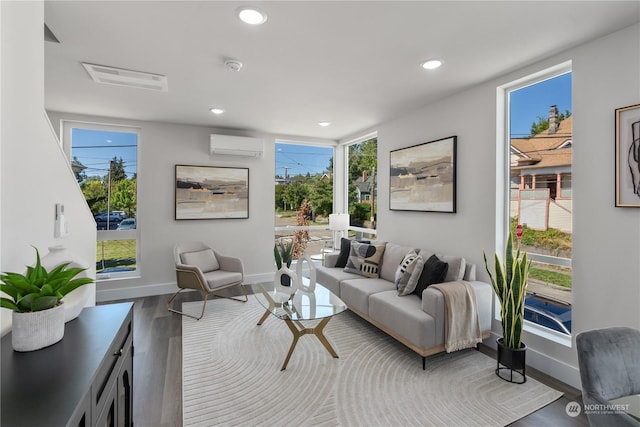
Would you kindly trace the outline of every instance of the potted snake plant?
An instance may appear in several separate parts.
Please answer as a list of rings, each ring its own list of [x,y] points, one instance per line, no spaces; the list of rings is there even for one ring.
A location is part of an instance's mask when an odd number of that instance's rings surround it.
[[[494,254],[493,271],[492,273],[485,252],[483,254],[486,270],[489,276],[492,287],[499,300],[500,304],[503,335],[497,341],[498,346],[496,375],[509,382],[524,383],[526,379],[525,369],[526,363],[526,346],[521,340],[524,320],[524,306],[526,294],[526,288],[531,261],[528,259],[526,251],[521,253],[519,246],[514,253],[513,244],[513,233],[510,231],[506,244],[504,262],[501,261],[498,253]],[[500,374],[507,372],[508,378]],[[518,374],[514,381],[514,373]]]
[[[12,344],[15,351],[31,351],[46,347],[60,341],[64,335],[64,307],[62,299],[71,292],[80,287],[93,282],[92,278],[76,276],[87,269],[81,268],[70,268],[68,263],[62,263],[49,271],[42,265],[39,252],[36,247],[36,262],[34,266],[28,266],[25,274],[7,272],[0,274],[0,291],[9,297],[0,297],[0,306],[12,310]]]

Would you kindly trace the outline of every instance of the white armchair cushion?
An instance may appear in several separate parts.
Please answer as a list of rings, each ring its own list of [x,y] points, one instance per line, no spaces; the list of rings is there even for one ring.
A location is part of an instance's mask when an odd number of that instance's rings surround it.
[[[187,265],[194,266],[198,267],[202,272],[208,272],[218,270],[220,267],[219,263],[212,249],[207,249],[199,251],[191,252],[185,252],[180,255],[182,262]]]

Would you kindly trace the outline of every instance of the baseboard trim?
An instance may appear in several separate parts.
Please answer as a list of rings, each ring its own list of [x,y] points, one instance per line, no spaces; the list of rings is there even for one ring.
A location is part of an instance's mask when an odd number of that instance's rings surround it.
[[[99,282],[96,291],[96,302],[114,301],[169,294],[175,293],[178,289],[175,282],[170,283],[120,287],[114,287],[102,289]],[[244,283],[251,284],[270,281],[273,280],[273,273],[264,273],[262,274],[246,275]]]
[[[527,365],[576,389],[581,391],[581,382],[578,368],[570,365],[565,362],[555,359],[528,346],[527,357]],[[490,338],[482,343],[495,350],[497,350],[496,340],[501,337],[493,332]]]

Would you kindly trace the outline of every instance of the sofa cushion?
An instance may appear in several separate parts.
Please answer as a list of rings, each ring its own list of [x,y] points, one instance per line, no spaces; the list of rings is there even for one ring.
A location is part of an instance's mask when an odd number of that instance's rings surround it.
[[[377,278],[379,277],[380,264],[385,250],[385,245],[378,245],[355,242],[355,241],[351,243],[351,252],[344,270],[346,272],[359,274],[366,277]]]
[[[466,261],[463,257],[446,255],[437,254],[438,258],[443,261],[449,263],[447,274],[444,281],[446,282],[450,281],[463,280],[465,275],[466,265]],[[429,259],[435,252],[425,249],[420,249],[419,253],[425,260]]]
[[[422,272],[424,264],[423,258],[414,251],[412,250],[405,256],[396,271],[395,282],[398,293],[398,295],[403,296],[409,295],[414,291]]]
[[[382,291],[392,291],[395,295],[396,291],[394,283],[382,279],[362,278],[357,279],[352,279],[341,282],[340,287],[340,299],[346,303],[351,308],[366,315],[369,310],[369,296]]]
[[[416,346],[425,349],[443,343],[443,332],[438,333],[436,329],[435,319],[423,310],[421,300],[417,295],[411,295],[404,297],[399,296],[393,291],[386,292],[381,292],[371,295],[369,299],[369,317],[387,328]]]
[[[380,277],[391,282],[395,281],[396,270],[407,254],[416,249],[405,246],[401,246],[392,242],[388,242],[386,245],[384,254],[383,256]]]
[[[218,270],[220,267],[213,250],[209,249],[197,251],[191,252],[186,252],[181,254],[180,257],[183,263],[187,265],[194,266],[198,267],[202,272],[208,272]]]
[[[431,255],[429,259],[424,262],[424,266],[414,289],[415,294],[421,297],[423,292],[429,285],[443,282],[446,276],[448,269],[448,263],[442,261],[435,255]]]
[[[358,274],[350,273],[344,271],[340,268],[334,268],[319,266],[316,269],[316,281],[321,284],[339,297],[341,296],[340,283],[345,280],[362,278],[362,276]]]

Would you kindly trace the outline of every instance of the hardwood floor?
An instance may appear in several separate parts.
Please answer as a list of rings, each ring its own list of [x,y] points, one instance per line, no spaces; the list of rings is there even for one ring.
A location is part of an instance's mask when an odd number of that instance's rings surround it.
[[[167,311],[166,304],[171,295],[163,295],[133,299],[134,305],[134,426],[139,427],[177,427],[182,425],[182,347],[181,316]],[[516,427],[563,426],[573,427],[590,425],[583,413],[574,418],[568,416],[565,411],[566,405],[573,401],[581,403],[580,391],[575,389],[533,369],[527,369],[527,375],[564,393],[562,398],[511,425]],[[196,301],[201,299],[197,292],[184,292],[177,297],[174,303],[178,308],[183,301]],[[494,356],[493,350],[481,345],[481,351]]]

